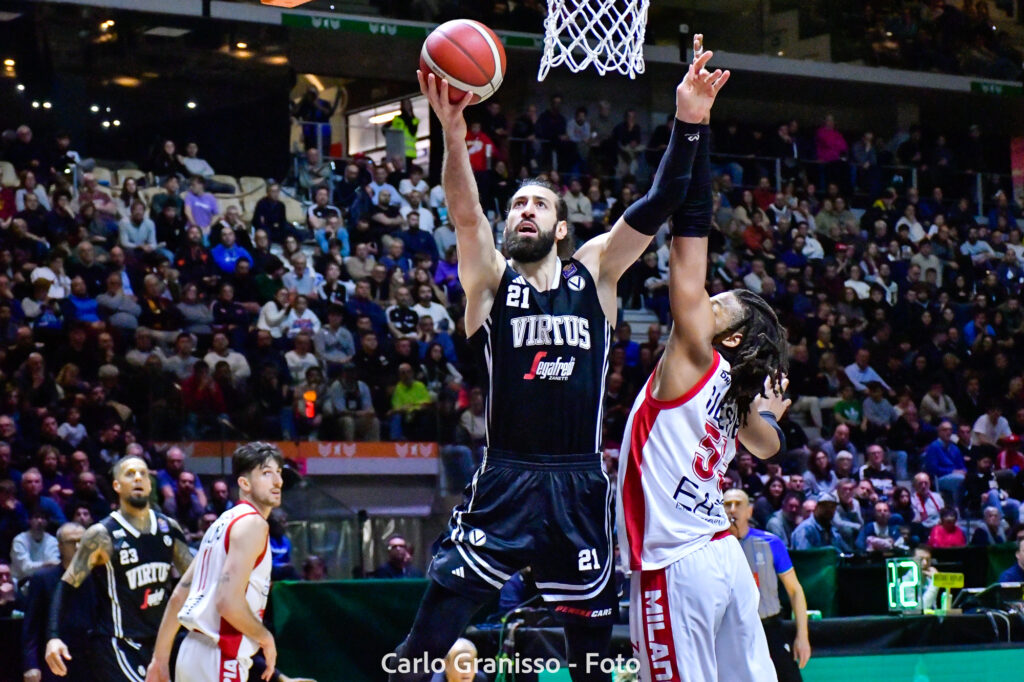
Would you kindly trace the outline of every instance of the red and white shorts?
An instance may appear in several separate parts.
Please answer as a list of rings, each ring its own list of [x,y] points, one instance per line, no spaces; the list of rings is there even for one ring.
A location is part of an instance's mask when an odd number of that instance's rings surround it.
[[[249,657],[227,657],[213,640],[202,634],[195,632],[190,632],[181,645],[176,659],[175,674],[175,682],[246,682],[252,662]]]
[[[758,613],[759,593],[739,542],[730,535],[713,541],[664,568],[633,573],[631,585],[630,632],[634,655],[640,662],[639,682],[775,682],[777,678]]]

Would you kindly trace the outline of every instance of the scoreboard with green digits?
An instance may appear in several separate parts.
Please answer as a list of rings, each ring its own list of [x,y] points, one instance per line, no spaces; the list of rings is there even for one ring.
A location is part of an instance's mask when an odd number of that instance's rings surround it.
[[[922,612],[921,595],[921,588],[922,584],[920,566],[912,558],[906,557],[886,559],[887,592],[889,611],[895,613],[918,613]]]

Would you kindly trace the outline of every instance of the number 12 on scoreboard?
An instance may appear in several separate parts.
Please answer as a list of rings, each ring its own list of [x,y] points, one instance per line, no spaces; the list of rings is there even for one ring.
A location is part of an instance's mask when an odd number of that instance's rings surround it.
[[[886,563],[887,589],[889,612],[921,612],[921,574],[919,565],[911,558],[887,558]]]

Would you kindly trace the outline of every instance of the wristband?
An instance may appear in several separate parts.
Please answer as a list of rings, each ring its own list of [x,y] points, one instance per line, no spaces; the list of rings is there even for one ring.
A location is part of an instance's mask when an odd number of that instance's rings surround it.
[[[644,234],[653,236],[684,200],[690,183],[694,161],[701,139],[708,136],[708,125],[691,124],[675,119],[669,142],[648,192],[624,210],[623,219],[634,229]]]
[[[673,236],[692,237],[705,237],[709,235],[711,228],[713,204],[710,159],[710,130],[708,126],[702,126],[706,131],[700,138],[685,199],[682,204],[674,213],[671,232]]]
[[[763,420],[769,424],[775,431],[779,439],[779,450],[774,454],[778,454],[786,451],[786,439],[784,434],[776,419],[775,415],[770,411],[759,411],[759,414]]]

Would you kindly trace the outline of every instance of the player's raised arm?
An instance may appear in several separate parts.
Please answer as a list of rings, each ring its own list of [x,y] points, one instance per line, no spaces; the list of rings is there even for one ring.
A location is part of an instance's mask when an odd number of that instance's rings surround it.
[[[480,204],[479,195],[466,144],[467,125],[463,113],[472,98],[467,94],[457,103],[450,103],[448,80],[417,70],[421,91],[428,99],[444,130],[445,151],[442,178],[449,214],[454,225],[459,256],[459,278],[470,299],[484,290],[493,291],[499,285],[504,266],[495,247],[492,230]]]
[[[47,627],[48,639],[45,654],[45,659],[50,670],[57,676],[63,676],[67,674],[66,660],[72,660],[66,644],[58,637],[63,599],[66,590],[80,587],[93,568],[108,563],[113,549],[112,540],[108,531],[103,525],[97,523],[86,530],[67,569],[58,583],[52,599]]]
[[[664,357],[653,386],[656,397],[671,400],[683,394],[696,384],[712,363],[716,316],[705,286],[707,271],[708,236],[711,230],[712,196],[710,161],[710,131],[705,124],[695,145],[691,176],[683,200],[672,215],[672,240],[670,248],[669,277],[670,308],[673,322]],[[728,71],[719,77],[728,78]]]
[[[242,634],[257,642],[263,651],[268,665],[262,679],[269,680],[273,674],[276,664],[276,646],[273,636],[260,620],[255,617],[248,605],[246,598],[246,591],[252,571],[262,553],[267,550],[269,526],[259,514],[250,514],[238,518],[232,525],[228,538],[228,550],[218,588],[215,606],[221,617]]]
[[[576,257],[591,268],[591,259],[596,259],[599,281],[613,286],[649,245],[652,238],[683,201],[691,181],[691,171],[699,145],[709,137],[708,118],[716,97],[729,78],[731,72],[718,70],[710,72],[705,68],[714,53],[703,51],[703,35],[694,36],[694,60],[683,79],[677,86],[675,119],[669,142],[648,192],[629,207],[608,233],[591,240],[580,249]]]

